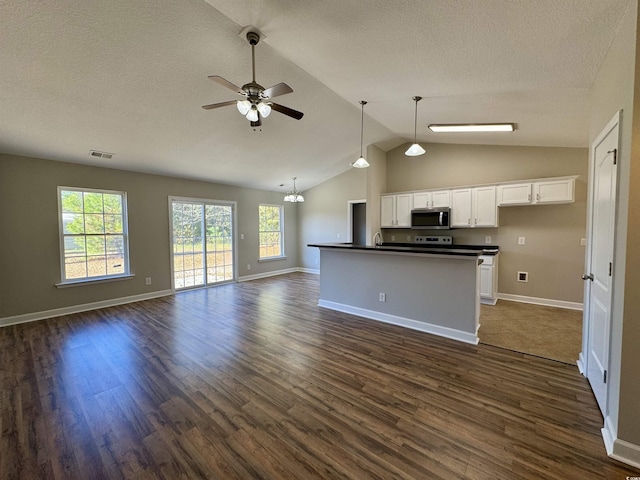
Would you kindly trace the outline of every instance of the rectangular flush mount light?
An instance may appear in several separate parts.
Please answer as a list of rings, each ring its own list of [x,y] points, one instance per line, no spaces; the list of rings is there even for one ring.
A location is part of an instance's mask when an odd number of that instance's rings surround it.
[[[448,133],[471,132],[512,132],[516,128],[514,123],[505,123],[501,124],[432,124],[427,127],[435,133]]]

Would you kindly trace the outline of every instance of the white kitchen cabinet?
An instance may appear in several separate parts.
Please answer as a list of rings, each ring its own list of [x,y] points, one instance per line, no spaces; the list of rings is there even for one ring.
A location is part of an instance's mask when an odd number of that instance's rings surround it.
[[[537,181],[533,183],[534,197],[534,204],[569,203],[574,202],[575,192],[575,179],[573,178],[568,179]]]
[[[473,227],[498,227],[498,212],[496,198],[496,186],[486,186],[484,187],[477,187],[472,189],[472,201],[473,223]]]
[[[532,183],[528,182],[529,183],[513,184],[504,184],[498,186],[498,206],[517,205],[527,205],[532,203]]]
[[[412,194],[398,194],[396,195],[387,195],[381,196],[381,228],[410,228],[411,224]]]
[[[479,257],[482,261],[480,267],[480,295],[481,303],[495,305],[497,301],[498,271],[498,255],[484,255]]]
[[[497,227],[498,223],[498,218],[496,198],[496,186],[486,186],[473,188],[457,189],[451,191],[451,227],[463,228]]]
[[[449,207],[451,206],[450,199],[450,194],[449,190],[436,190],[432,191],[418,192],[413,194],[413,204],[412,208],[416,209],[423,208],[438,208]]]

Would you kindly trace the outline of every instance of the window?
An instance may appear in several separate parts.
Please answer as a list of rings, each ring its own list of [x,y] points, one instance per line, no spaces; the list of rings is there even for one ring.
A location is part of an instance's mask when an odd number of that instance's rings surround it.
[[[84,280],[94,280],[129,275],[128,242],[127,231],[126,192],[81,189],[64,187],[58,187],[62,283],[72,283]]]
[[[263,260],[267,259],[284,257],[283,238],[283,207],[278,205],[259,205],[259,259]]]

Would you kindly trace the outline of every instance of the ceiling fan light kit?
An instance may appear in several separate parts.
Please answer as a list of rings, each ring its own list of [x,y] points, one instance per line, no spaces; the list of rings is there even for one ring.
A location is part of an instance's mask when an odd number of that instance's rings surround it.
[[[262,125],[262,119],[268,117],[273,110],[295,119],[299,120],[303,117],[303,113],[285,106],[272,102],[272,98],[294,92],[293,89],[284,83],[280,83],[266,89],[256,82],[255,77],[255,47],[258,43],[260,39],[260,35],[256,31],[249,30],[246,34],[247,40],[251,46],[252,52],[252,81],[240,87],[219,76],[215,75],[209,76],[208,78],[240,95],[246,97],[240,100],[221,102],[202,106],[203,109],[209,110],[235,104],[239,112],[247,118],[250,122],[252,127],[258,127]]]
[[[457,133],[480,132],[514,132],[516,128],[516,123],[483,123],[481,124],[430,124],[427,128],[436,133]]]
[[[363,135],[364,113],[364,107],[367,103],[365,100],[360,101],[361,107],[361,127],[360,146],[361,144],[360,153],[360,157],[350,165],[353,167],[356,168],[366,168],[370,166],[370,165],[364,157],[363,154]]]
[[[422,146],[417,143],[417,113],[418,105],[417,107],[418,102],[423,98],[419,96],[414,96],[413,99],[415,103],[414,131],[414,142],[405,152],[405,156],[419,156],[425,154],[425,150]]]

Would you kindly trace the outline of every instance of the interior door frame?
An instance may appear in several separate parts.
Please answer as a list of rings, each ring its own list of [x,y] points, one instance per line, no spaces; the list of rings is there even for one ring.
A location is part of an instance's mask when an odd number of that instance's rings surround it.
[[[615,114],[590,145],[589,156],[589,173],[587,207],[587,246],[585,254],[585,271],[588,275],[592,271],[593,243],[593,224],[595,188],[596,149],[615,127],[618,126],[618,137],[617,148],[619,154],[620,142],[620,125],[622,110]],[[590,309],[591,305],[592,287],[592,281],[585,281],[583,300],[583,337],[582,348],[577,363],[580,373],[587,377],[588,372],[589,352],[591,341],[591,327],[590,323],[591,313]],[[607,357],[607,368],[610,364],[611,346],[611,308],[609,314],[609,331],[607,335]],[[614,265],[616,256],[615,227],[612,232],[612,261]],[[614,200],[616,205],[615,216],[617,217],[617,194],[618,190],[620,169],[616,169],[616,189]],[[608,386],[605,391],[604,410],[608,408],[609,393]],[[612,278],[610,295],[613,300],[615,288],[615,277]],[[602,415],[606,417],[606,411],[602,411]],[[613,221],[617,224],[617,218]]]
[[[205,273],[205,284],[200,286],[192,287],[179,290],[184,291],[194,288],[206,288],[227,283],[232,283],[237,282],[238,276],[238,251],[237,218],[237,202],[224,200],[207,199],[191,197],[168,196],[169,238],[169,242],[170,252],[169,250],[171,285],[171,291],[176,294],[174,265],[173,256],[173,211],[172,206],[174,201],[178,202],[195,203],[205,205],[209,204],[231,206],[232,210],[232,218],[233,226],[232,230],[233,258],[233,276],[232,280],[211,284],[207,284],[206,279],[206,270]]]
[[[363,203],[366,205],[367,203],[366,199],[360,199],[356,200],[349,200],[347,205],[348,213],[347,238],[347,243],[353,243],[353,237],[352,233],[353,227],[353,205]]]

